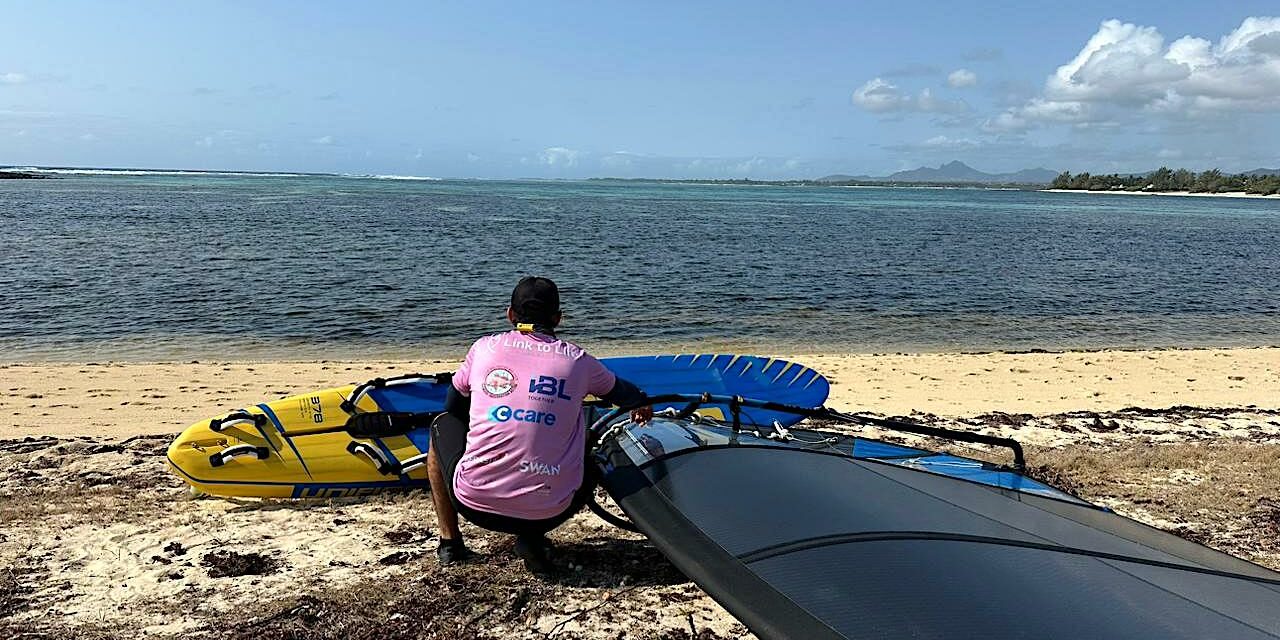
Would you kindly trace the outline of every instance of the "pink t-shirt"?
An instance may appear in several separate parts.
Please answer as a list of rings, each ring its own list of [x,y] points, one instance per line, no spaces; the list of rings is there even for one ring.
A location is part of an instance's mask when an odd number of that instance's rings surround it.
[[[454,473],[454,493],[459,502],[474,509],[529,520],[551,518],[567,508],[582,481],[585,450],[585,431],[581,403],[586,395],[603,396],[612,390],[616,377],[601,362],[574,344],[543,334],[523,334],[515,330],[477,339],[452,381],[457,391],[470,397],[470,426],[464,455]]]

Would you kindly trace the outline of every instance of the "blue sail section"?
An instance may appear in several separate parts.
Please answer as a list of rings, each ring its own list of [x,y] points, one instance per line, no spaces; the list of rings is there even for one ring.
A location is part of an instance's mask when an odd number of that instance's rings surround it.
[[[805,366],[784,360],[754,356],[718,354],[620,357],[603,359],[604,364],[617,375],[634,383],[650,395],[674,393],[710,393],[718,395],[734,395],[811,408],[822,406],[828,395],[830,387],[825,377]],[[776,422],[787,427],[800,421],[803,416],[754,408],[743,408],[742,419],[744,424],[770,425]],[[704,405],[703,410],[719,410],[720,418],[729,419],[729,408],[724,405]],[[660,409],[678,405],[668,404],[654,407]]]
[[[885,442],[872,440],[856,439],[851,452],[855,457],[872,459],[932,455],[928,451]]]
[[[829,392],[829,382],[814,370],[800,364],[778,359],[728,354],[700,354],[618,357],[601,359],[603,363],[618,376],[630,381],[651,395],[671,393],[710,393],[722,395],[735,395],[807,407],[821,407]],[[387,386],[370,390],[369,394],[382,411],[425,413],[442,411],[448,387],[447,383],[425,381]],[[770,425],[776,422],[788,427],[803,418],[793,414],[744,407],[742,414],[743,424]],[[430,444],[427,429],[419,429],[405,435],[424,453]],[[719,417],[729,418],[728,406],[708,405],[702,409],[721,412]],[[658,410],[672,405],[659,405]]]
[[[724,354],[637,356],[605,358],[601,361],[617,375],[630,381],[651,395],[674,393],[697,393],[708,392],[720,395],[735,395],[807,407],[818,407],[824,403],[829,392],[829,382],[814,370],[796,363],[770,358]],[[424,381],[416,383],[390,386],[370,390],[370,395],[383,411],[429,412],[442,410],[448,384]],[[757,424],[768,424],[781,414],[757,410],[751,415]],[[797,416],[787,415],[783,424],[792,424]]]

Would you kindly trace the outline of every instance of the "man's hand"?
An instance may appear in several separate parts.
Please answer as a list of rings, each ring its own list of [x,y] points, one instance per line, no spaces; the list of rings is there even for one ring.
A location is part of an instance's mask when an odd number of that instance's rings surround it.
[[[631,419],[634,423],[641,424],[645,424],[652,420],[654,413],[652,406],[644,406],[631,411]]]

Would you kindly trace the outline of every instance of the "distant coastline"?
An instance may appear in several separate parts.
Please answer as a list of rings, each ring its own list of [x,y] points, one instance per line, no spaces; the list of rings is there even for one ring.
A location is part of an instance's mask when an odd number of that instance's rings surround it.
[[[1049,171],[1045,169],[1025,169],[1014,173],[997,174],[981,172],[955,160],[936,168],[922,167],[881,177],[835,174],[818,178],[789,179],[604,177],[546,179],[535,178],[491,179],[496,181],[571,182],[581,181],[627,185],[663,185],[891,189],[944,189],[1034,191],[1049,193],[1086,193],[1272,199],[1280,198],[1280,169],[1258,169],[1228,175],[1216,169],[1197,173],[1184,169],[1171,170],[1165,167],[1146,173],[1119,174],[1059,173],[1051,181],[1039,179]],[[69,167],[8,166],[0,166],[0,180],[28,180],[86,176],[128,176],[306,178],[369,179],[375,180],[436,182],[442,178],[424,176],[315,173],[309,172]],[[445,178],[444,180],[486,180],[481,178]]]
[[[894,181],[882,179],[870,180],[815,180],[803,179],[781,180],[760,180],[744,178],[736,179],[682,179],[601,177],[586,179],[593,182],[612,182],[642,184],[676,184],[722,186],[774,186],[809,187],[922,188],[980,189],[989,190],[1012,190],[1033,191],[1044,189],[1045,183],[1001,183],[979,182],[937,181]]]
[[[17,171],[0,169],[0,180],[5,179],[47,179],[49,176],[43,174],[23,171]]]
[[[1280,200],[1280,194],[1267,194],[1247,193],[1242,191],[1222,192],[1163,191],[1098,190],[1076,189],[1040,189],[1039,191],[1047,193],[1074,193],[1110,195],[1155,196],[1202,197],[1235,198],[1273,200]]]

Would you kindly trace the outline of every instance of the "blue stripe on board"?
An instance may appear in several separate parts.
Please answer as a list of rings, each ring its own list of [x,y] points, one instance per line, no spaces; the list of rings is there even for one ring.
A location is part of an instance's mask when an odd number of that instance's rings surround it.
[[[280,434],[282,439],[287,443],[294,453],[308,477],[313,477],[308,468],[300,452],[286,433],[279,419],[269,407],[265,404],[259,404],[258,406],[267,416]]]
[[[259,426],[255,420],[254,425],[255,428],[263,439],[271,448],[279,456],[279,450],[277,446],[274,442],[260,426]]]

